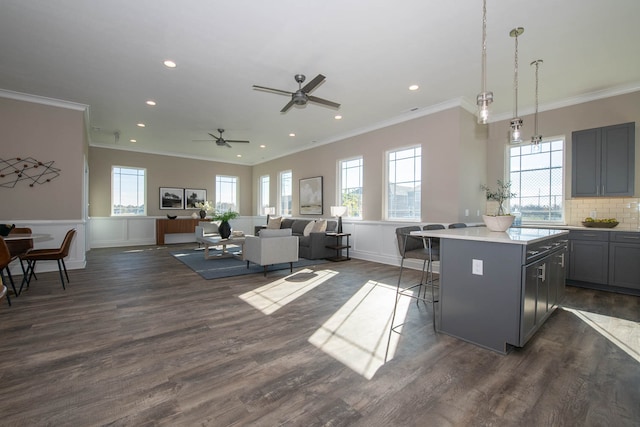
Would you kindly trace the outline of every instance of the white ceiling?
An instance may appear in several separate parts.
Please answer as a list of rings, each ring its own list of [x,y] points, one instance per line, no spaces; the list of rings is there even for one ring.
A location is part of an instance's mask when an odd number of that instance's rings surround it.
[[[90,105],[91,144],[251,165],[454,105],[475,108],[475,96],[480,92],[482,0],[273,0],[1,0],[0,5],[0,89]],[[508,35],[514,26],[526,28],[519,40],[519,110],[522,115],[533,112],[535,83],[533,59],[545,60],[540,69],[540,110],[578,102],[587,98],[640,90],[639,0],[487,0],[487,51],[488,89],[494,91],[493,120],[506,119],[513,114],[514,39]],[[308,81],[320,73],[327,78],[311,95],[341,103],[339,110],[313,104],[279,113],[289,97],[251,89],[254,84],[292,91],[296,90],[295,73],[305,74]],[[218,128],[224,128],[226,139],[252,140],[250,144],[235,144],[231,149],[193,140],[204,139]],[[162,63],[167,58],[177,61],[178,68],[166,69]],[[144,104],[149,98],[158,101],[154,108]],[[410,84],[421,85],[417,92],[407,90]],[[135,126],[139,121],[147,124],[145,129]],[[344,119],[333,119],[338,112]]]

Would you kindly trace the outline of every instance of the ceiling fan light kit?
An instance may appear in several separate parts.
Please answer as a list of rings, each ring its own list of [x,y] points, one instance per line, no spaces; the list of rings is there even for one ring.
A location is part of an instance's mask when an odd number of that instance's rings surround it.
[[[278,94],[287,95],[291,96],[291,100],[284,106],[280,112],[283,113],[287,112],[293,105],[302,106],[306,105],[309,101],[334,108],[339,108],[340,104],[335,102],[309,95],[309,93],[324,81],[326,77],[321,74],[319,74],[312,80],[303,87],[302,84],[306,81],[306,76],[302,74],[297,74],[293,77],[299,86],[299,90],[293,92],[256,85],[252,85],[254,89],[266,91]]]

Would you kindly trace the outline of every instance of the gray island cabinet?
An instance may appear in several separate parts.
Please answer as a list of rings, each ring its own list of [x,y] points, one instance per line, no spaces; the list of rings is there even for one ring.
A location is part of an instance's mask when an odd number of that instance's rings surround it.
[[[427,230],[412,233],[425,237],[440,238],[440,287],[438,331],[504,354],[508,353],[512,347],[523,347],[555,309],[564,296],[568,230],[510,228],[505,232],[492,232],[484,227],[469,227],[464,229]]]

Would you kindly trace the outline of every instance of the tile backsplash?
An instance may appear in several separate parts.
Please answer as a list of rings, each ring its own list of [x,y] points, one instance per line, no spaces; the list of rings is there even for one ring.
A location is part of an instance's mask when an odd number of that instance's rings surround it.
[[[602,218],[615,218],[620,222],[615,230],[626,231],[640,231],[640,198],[606,198],[595,197],[591,198],[579,198],[567,200],[566,221],[568,225],[580,226],[582,221],[587,217]]]

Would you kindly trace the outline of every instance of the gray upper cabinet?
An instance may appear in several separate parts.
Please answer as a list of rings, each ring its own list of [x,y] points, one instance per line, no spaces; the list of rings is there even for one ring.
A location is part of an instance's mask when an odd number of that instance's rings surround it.
[[[609,197],[634,195],[635,122],[617,125],[578,131],[572,133],[572,197],[585,197],[604,196]]]

